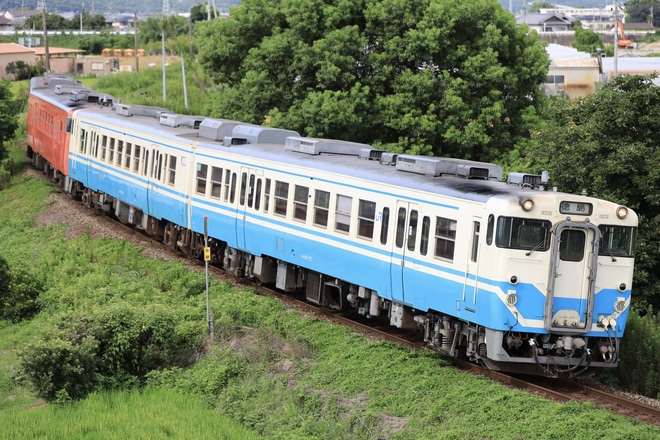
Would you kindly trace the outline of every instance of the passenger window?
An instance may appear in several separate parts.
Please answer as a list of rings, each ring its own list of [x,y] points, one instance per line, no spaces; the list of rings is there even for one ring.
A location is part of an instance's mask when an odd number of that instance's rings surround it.
[[[177,157],[173,155],[172,154],[169,158],[168,182],[170,185],[174,185],[175,181],[176,169],[177,161]]]
[[[348,196],[338,195],[337,198],[335,216],[335,230],[342,232],[348,233],[350,230],[351,215],[352,207],[352,198]]]
[[[264,199],[264,212],[268,213],[269,211],[270,204],[271,186],[271,179],[267,179],[265,180]]]
[[[260,207],[261,198],[262,186],[262,180],[263,179],[259,178],[256,183],[256,187],[255,194],[254,199],[255,197],[254,204],[254,209],[259,211]]]
[[[405,226],[406,214],[406,208],[401,207],[398,211],[396,234],[395,244],[397,248],[402,248],[404,241]]]
[[[115,138],[110,138],[109,153],[108,162],[109,164],[113,164],[114,163],[115,143]]]
[[[250,175],[250,178],[248,188],[248,207],[252,208],[254,199],[255,183],[255,175]]]
[[[101,160],[104,161],[106,160],[106,156],[107,144],[108,137],[105,135],[102,136],[101,149]]]
[[[145,152],[143,162],[143,175],[146,176],[148,172],[149,156],[149,151],[145,149]]]
[[[371,201],[359,200],[358,221],[358,236],[373,239],[374,225],[375,221],[376,203]]]
[[[440,217],[436,217],[435,242],[435,257],[444,258],[444,259],[453,260],[455,248],[455,244],[457,224],[455,220]]]
[[[230,203],[233,204],[235,200],[235,196],[237,181],[237,173],[233,172],[235,173],[231,173],[231,177],[230,196]]]
[[[140,166],[141,152],[141,148],[139,145],[135,145],[134,148],[134,159],[133,170],[135,173],[139,173]]]
[[[245,201],[247,186],[247,173],[243,172],[241,176],[241,183],[240,192],[239,203],[241,206],[245,205]]]
[[[427,215],[423,217],[422,228],[420,248],[420,253],[423,255],[427,255],[428,251],[428,247],[430,231],[430,219]]]
[[[314,224],[320,226],[327,227],[328,224],[329,208],[330,193],[326,191],[320,190],[315,190],[314,215]]]
[[[285,182],[276,181],[275,188],[275,195],[274,193],[275,201],[275,214],[279,215],[286,216],[287,210],[288,196],[289,184]]]
[[[81,129],[80,144],[80,152],[84,154],[86,153],[87,132],[85,129]]]
[[[123,155],[123,149],[124,145],[122,140],[118,140],[117,145],[117,160],[116,165],[120,167],[121,167]]]
[[[418,210],[411,210],[408,228],[408,233],[407,246],[408,250],[413,251],[415,250],[416,242],[417,231],[418,217]]]
[[[228,171],[225,176],[225,182],[224,201],[228,203],[230,195],[231,191],[231,173]]]
[[[473,225],[473,238],[472,242],[471,261],[473,262],[477,262],[479,245],[480,226],[480,222],[474,220]]]
[[[218,167],[211,167],[211,197],[219,199],[221,197],[222,181],[223,169]]]
[[[126,143],[125,159],[125,163],[124,167],[127,169],[130,169],[132,150],[132,144],[130,143]]]
[[[206,192],[207,177],[208,169],[208,165],[197,163],[197,183],[196,192],[200,194],[205,194]]]
[[[296,185],[294,193],[294,218],[302,221],[306,221],[307,213],[307,207],[308,203],[309,191],[308,187]]]
[[[380,242],[383,246],[387,243],[387,239],[389,227],[389,208],[386,207],[383,209],[381,225]]]

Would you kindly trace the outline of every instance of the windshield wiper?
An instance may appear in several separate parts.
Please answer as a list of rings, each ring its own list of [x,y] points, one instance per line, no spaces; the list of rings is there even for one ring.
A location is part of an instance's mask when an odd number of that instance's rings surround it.
[[[546,240],[544,239],[536,245],[530,250],[526,253],[526,256],[529,256],[534,252],[540,248],[545,244]]]

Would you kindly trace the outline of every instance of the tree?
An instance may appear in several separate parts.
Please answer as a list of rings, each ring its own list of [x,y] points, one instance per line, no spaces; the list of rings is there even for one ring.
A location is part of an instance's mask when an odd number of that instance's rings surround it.
[[[629,22],[634,23],[651,23],[656,27],[660,27],[660,1],[656,0],[628,0],[626,3],[626,15]]]
[[[657,190],[660,185],[660,151],[657,147],[657,134],[660,130],[660,88],[653,84],[654,76],[617,76],[599,92],[581,100],[553,100],[545,115],[547,126],[538,132],[537,142],[529,145],[524,154],[535,171],[548,170],[554,185],[567,192],[581,192],[584,188],[593,196],[617,202],[632,208],[639,214],[640,224],[637,241],[634,289],[638,303],[644,308],[645,303],[651,304],[656,311],[660,305],[660,195]]]
[[[601,49],[604,47],[603,43],[602,36],[592,30],[583,28],[579,22],[574,26],[575,32],[575,36],[572,44],[574,48],[582,52],[591,53],[595,53],[596,49]]]
[[[17,61],[15,62],[10,62],[5,69],[6,73],[14,76],[14,80],[26,80],[39,75],[43,73],[39,66],[33,65],[28,64],[23,61]]]
[[[456,156],[492,161],[529,134],[529,124],[544,98],[539,86],[544,82],[549,64],[546,52],[535,34],[516,26],[514,17],[495,0],[460,2],[449,0],[292,0],[281,2],[246,0],[231,12],[229,19],[198,22],[196,28],[200,51],[200,61],[219,86],[209,112],[214,115],[257,123],[268,123],[296,130],[307,136],[328,137],[371,143],[393,151]]]
[[[13,138],[15,130],[18,126],[17,115],[14,111],[12,99],[13,98],[10,87],[10,81],[0,81],[0,160],[4,159],[6,156],[5,142]]]
[[[552,4],[544,1],[534,1],[529,7],[528,11],[531,13],[536,13],[540,12],[540,9],[550,9],[555,7],[556,6]]]

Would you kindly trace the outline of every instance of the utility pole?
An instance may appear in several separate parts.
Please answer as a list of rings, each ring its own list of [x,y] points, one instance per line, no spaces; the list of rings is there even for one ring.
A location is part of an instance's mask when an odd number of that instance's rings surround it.
[[[615,20],[614,27],[614,48],[613,71],[613,77],[618,76],[618,40],[619,40],[618,36],[619,16],[618,5],[617,0],[614,0],[614,16]]]
[[[139,72],[139,66],[138,45],[138,19],[137,12],[134,12],[134,50],[135,54],[136,72]]]
[[[44,69],[46,73],[50,72],[50,58],[48,41],[47,24],[46,11],[46,7],[45,0],[39,0],[39,5],[38,3],[37,9],[42,9],[42,23],[44,38],[44,47],[45,51],[44,60]]]

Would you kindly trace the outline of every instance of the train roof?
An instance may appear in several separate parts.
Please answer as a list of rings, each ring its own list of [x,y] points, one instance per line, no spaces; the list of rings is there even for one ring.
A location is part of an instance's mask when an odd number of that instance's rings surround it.
[[[115,99],[111,96],[106,94],[101,94],[89,88],[69,75],[59,74],[46,74],[45,76],[32,78],[30,82],[30,93],[64,110],[73,109],[94,105],[112,105]]]
[[[130,131],[147,142],[155,143],[149,135],[168,145],[184,144],[190,147],[195,143],[198,153],[237,160],[237,156],[243,156],[249,164],[249,158],[261,159],[272,163],[274,169],[280,169],[276,164],[326,172],[338,176],[344,175],[393,186],[399,186],[464,199],[482,202],[496,196],[518,196],[528,194],[530,190],[502,182],[502,169],[497,165],[475,161],[389,153],[375,149],[369,145],[344,141],[301,137],[297,132],[242,123],[237,121],[173,114],[166,109],[143,106],[131,106],[119,104],[113,109],[81,109],[79,114],[91,122],[122,132]],[[532,182],[540,185],[540,176],[533,176]]]

